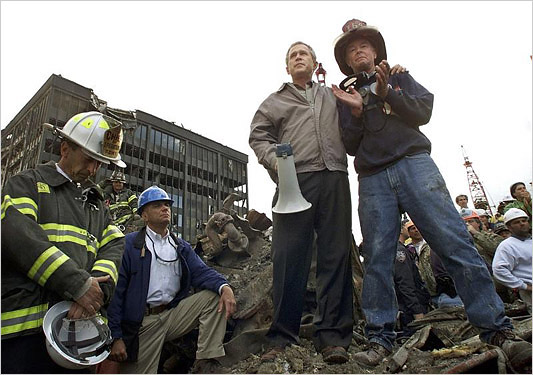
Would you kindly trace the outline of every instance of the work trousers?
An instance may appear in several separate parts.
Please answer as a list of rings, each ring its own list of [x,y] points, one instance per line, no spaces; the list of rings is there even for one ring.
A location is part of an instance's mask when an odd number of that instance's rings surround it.
[[[313,243],[316,231],[317,266],[316,284],[317,306],[313,322],[314,328],[313,343],[319,353],[325,346],[341,346],[347,348],[351,342],[353,326],[353,302],[350,260],[351,232],[351,200],[347,173],[324,170],[319,172],[301,173],[297,175],[299,184],[303,197],[312,204],[311,208],[301,212],[285,214],[273,213],[272,255],[273,267],[273,288],[274,318],[267,335],[273,346],[283,346],[293,343],[299,343],[299,331],[307,282],[312,258]],[[274,203],[278,200],[276,191]]]
[[[134,362],[123,362],[120,366],[120,373],[157,373],[158,365],[164,343],[178,338],[199,327],[196,357],[198,359],[215,358],[224,356],[223,340],[226,332],[226,326],[225,311],[217,312],[219,297],[215,292],[204,290],[181,301],[176,307],[166,310],[159,314],[148,315],[144,317],[139,333],[139,345],[138,360]]]
[[[503,302],[497,294],[491,277],[483,260],[477,251],[463,221],[454,206],[442,176],[428,153],[423,153],[411,156],[406,156],[393,165],[374,175],[359,178],[359,215],[364,242],[365,258],[365,273],[363,281],[362,302],[363,311],[366,319],[365,333],[371,342],[375,342],[391,350],[395,339],[394,326],[396,321],[397,307],[393,279],[393,270],[398,238],[400,231],[400,208],[407,212],[430,247],[439,257],[454,281],[457,292],[464,304],[467,316],[471,324],[481,329],[480,339],[487,343],[496,331],[512,328],[511,320],[505,315]]]

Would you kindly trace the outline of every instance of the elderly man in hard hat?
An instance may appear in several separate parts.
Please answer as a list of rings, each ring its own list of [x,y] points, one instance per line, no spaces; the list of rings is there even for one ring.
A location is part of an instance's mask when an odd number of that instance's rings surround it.
[[[118,276],[118,269],[124,246],[124,235],[113,223],[99,191],[91,180],[102,163],[107,164],[113,162],[121,167],[125,166],[119,154],[122,140],[121,124],[111,118],[96,112],[79,113],[71,118],[61,130],[48,124],[44,124],[62,139],[59,162],[50,162],[19,173],[8,180],[2,192],[1,226],[2,254],[2,373],[52,373],[65,371],[49,358],[45,345],[42,323],[44,315],[51,306],[62,300],[74,301],[67,316],[74,319],[93,316],[111,299]]]
[[[405,210],[432,249],[440,258],[455,282],[455,287],[463,302],[470,322],[481,329],[480,337],[482,341],[501,346],[506,353],[518,346],[527,346],[531,352],[531,344],[515,337],[510,319],[505,314],[504,305],[496,293],[488,270],[475,248],[463,222],[455,208],[443,178],[430,155],[432,143],[420,130],[420,126],[429,123],[433,106],[433,95],[408,73],[391,75],[384,40],[377,28],[369,26],[363,21],[352,19],[343,26],[343,32],[334,45],[334,54],[341,71],[355,81],[355,87],[349,84],[346,90],[333,86],[333,91],[342,104],[341,119],[343,142],[348,153],[355,156],[354,163],[359,179],[359,215],[365,246],[365,271],[362,296],[362,307],[366,320],[365,332],[371,344],[369,350],[355,354],[352,358],[364,366],[377,366],[391,351],[395,340],[394,327],[397,311],[392,277],[396,244],[400,230],[400,214]]]
[[[121,362],[120,373],[156,373],[164,342],[173,340],[186,334],[198,326],[199,332],[196,359],[192,369],[193,373],[218,373],[222,370],[217,358],[225,356],[223,341],[226,331],[226,322],[236,310],[236,303],[233,292],[226,279],[216,271],[205,264],[186,241],[182,240],[169,231],[172,200],[165,191],[155,185],[140,193],[138,204],[138,211],[147,225],[139,231],[126,235],[126,245],[116,291],[108,311],[109,325],[114,339],[110,359]],[[198,293],[190,294],[193,288],[200,289]]]
[[[504,221],[512,236],[502,241],[496,250],[492,264],[493,274],[496,279],[509,288],[518,290],[520,297],[528,306],[531,314],[532,284],[532,248],[531,226],[528,220],[528,215],[523,211],[517,208],[511,208],[504,214]]]

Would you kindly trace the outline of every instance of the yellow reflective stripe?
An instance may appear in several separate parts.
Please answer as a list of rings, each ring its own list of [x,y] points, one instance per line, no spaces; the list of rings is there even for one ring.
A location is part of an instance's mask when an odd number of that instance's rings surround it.
[[[96,256],[97,250],[95,245],[97,244],[89,243],[87,245],[87,251],[88,251],[94,254],[96,258]]]
[[[99,244],[98,248],[101,248],[114,239],[124,237],[124,234],[114,225],[109,225],[103,232],[102,236],[102,240]]]
[[[39,285],[44,286],[44,285],[52,273],[61,265],[69,259],[63,252],[56,247],[52,246],[46,250],[39,256],[30,269],[27,274],[27,276],[37,282]]]
[[[47,303],[40,305],[22,309],[13,311],[5,312],[1,313],[1,319],[2,321],[26,316],[37,313],[42,311],[46,311],[48,308],[48,303]]]
[[[119,202],[114,204],[113,204],[109,206],[110,210],[112,210],[116,209],[120,207],[124,207],[129,208],[129,203],[127,202]]]
[[[128,214],[126,215],[125,215],[116,220],[115,219],[115,224],[119,225],[129,220],[133,215],[132,214]]]
[[[37,220],[38,207],[34,200],[30,198],[25,197],[13,198],[7,194],[2,202],[1,209],[1,219],[4,219],[6,210],[11,206],[16,209],[23,214],[31,216],[36,220]]]
[[[71,225],[65,224],[49,223],[41,224],[41,226],[47,235],[48,239],[53,242],[72,242],[87,247],[87,251],[88,251],[96,255],[97,249],[96,240],[92,240],[93,236],[88,233],[85,229]]]
[[[58,268],[64,263],[71,258],[65,255],[62,255],[51,264],[46,270],[38,281],[39,285],[44,286],[48,279],[52,274]]]
[[[41,224],[41,227],[46,230],[55,230],[59,232],[73,232],[82,236],[87,236],[87,230],[86,230],[82,228],[71,225],[66,224],[50,223],[44,223],[46,224]]]
[[[30,329],[40,327],[42,324],[44,316],[48,308],[48,303],[41,305],[3,313],[1,315],[2,325],[1,334],[6,335],[19,332]]]
[[[118,272],[115,263],[109,260],[101,259],[95,262],[92,268],[92,270],[98,270],[110,275],[114,282],[116,284],[118,276]]]
[[[129,197],[128,202],[129,203],[130,203],[137,198],[135,195],[133,195]]]

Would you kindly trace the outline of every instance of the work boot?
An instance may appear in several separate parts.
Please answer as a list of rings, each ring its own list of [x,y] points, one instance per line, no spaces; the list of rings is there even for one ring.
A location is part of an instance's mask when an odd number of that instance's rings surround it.
[[[219,374],[226,373],[223,368],[221,364],[214,358],[208,359],[196,359],[193,364],[191,371],[191,373],[196,374]]]
[[[386,356],[390,354],[390,351],[384,347],[374,342],[371,342],[368,350],[354,354],[352,357],[354,361],[366,367],[374,367],[380,363]]]
[[[511,329],[507,329],[496,332],[491,338],[488,344],[500,347],[506,355],[513,369],[518,372],[526,367],[531,369],[532,353],[532,345],[528,342],[523,340],[514,334]]]
[[[321,351],[323,358],[324,362],[331,364],[341,364],[347,362],[349,359],[348,355],[346,351],[343,347],[337,346],[328,346]]]

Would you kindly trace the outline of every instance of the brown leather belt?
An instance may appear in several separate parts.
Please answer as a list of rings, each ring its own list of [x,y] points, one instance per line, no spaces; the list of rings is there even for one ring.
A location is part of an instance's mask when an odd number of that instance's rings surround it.
[[[169,305],[166,304],[162,305],[151,307],[148,305],[146,306],[144,314],[145,316],[147,315],[158,314],[166,310],[168,306]]]

